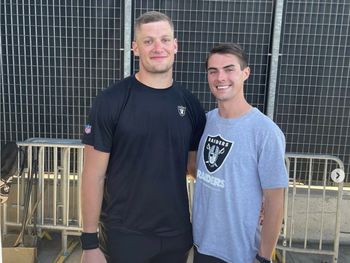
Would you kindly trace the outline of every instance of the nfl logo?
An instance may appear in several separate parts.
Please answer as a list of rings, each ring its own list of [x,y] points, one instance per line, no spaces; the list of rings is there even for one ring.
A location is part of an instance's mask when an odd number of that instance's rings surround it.
[[[87,134],[90,134],[91,132],[91,130],[92,126],[88,124],[85,126],[84,132]]]

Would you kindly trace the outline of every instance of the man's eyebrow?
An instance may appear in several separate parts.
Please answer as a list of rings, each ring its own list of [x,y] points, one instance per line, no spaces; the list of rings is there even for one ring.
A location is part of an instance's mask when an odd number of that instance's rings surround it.
[[[157,38],[157,37],[149,35],[147,35],[140,38],[143,39],[153,39]],[[172,35],[167,35],[169,34],[160,36],[160,38],[172,38]]]
[[[232,64],[222,67],[225,69],[233,67],[236,67],[236,65]]]
[[[223,69],[232,68],[232,67],[236,67],[237,66],[233,64],[230,64],[225,66],[224,65]],[[210,71],[208,70],[218,70],[218,68],[214,67],[210,67],[206,70]]]

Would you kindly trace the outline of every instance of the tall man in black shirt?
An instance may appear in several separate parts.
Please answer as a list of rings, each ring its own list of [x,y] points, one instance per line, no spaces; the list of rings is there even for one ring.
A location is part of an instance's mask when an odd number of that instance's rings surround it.
[[[137,263],[148,262],[157,263],[186,262],[189,249],[192,245],[192,236],[188,205],[186,182],[186,173],[195,174],[195,154],[205,123],[205,114],[198,101],[192,94],[172,79],[174,58],[177,48],[177,41],[174,37],[174,27],[168,16],[154,11],[143,14],[136,20],[133,47],[134,55],[139,57],[139,71],[134,75],[124,79],[101,92],[95,100],[86,125],[83,140],[85,147],[85,158],[81,190],[82,202],[83,232],[81,238],[83,251],[82,263],[117,262],[128,262]],[[100,235],[104,237],[104,242],[98,242],[97,231],[99,220],[101,224]]]

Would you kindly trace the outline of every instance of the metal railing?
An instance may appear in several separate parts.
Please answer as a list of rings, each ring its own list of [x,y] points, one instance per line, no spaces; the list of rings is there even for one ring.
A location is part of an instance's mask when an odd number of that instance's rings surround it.
[[[286,165],[289,175],[290,182],[288,190],[285,194],[284,222],[279,242],[276,249],[282,251],[282,262],[286,262],[287,252],[313,254],[331,256],[333,263],[337,262],[339,250],[341,206],[343,191],[343,183],[341,179],[338,183],[336,178],[331,178],[333,173],[339,171],[344,171],[344,166],[342,161],[336,157],[328,155],[318,155],[306,154],[288,153],[286,156]],[[322,177],[319,176],[322,170]],[[303,176],[299,175],[303,172]]]
[[[40,231],[44,229],[57,230],[62,232],[62,248],[67,250],[67,235],[80,235],[82,222],[80,210],[80,193],[81,177],[83,165],[83,151],[84,147],[79,140],[69,140],[49,139],[33,138],[22,142],[17,142],[20,149],[19,167],[19,171],[24,170],[14,180],[11,190],[8,202],[4,204],[3,223],[4,221],[4,234],[8,232],[8,227],[21,227],[23,224],[22,218],[26,216],[24,211],[28,211],[28,222],[27,227],[33,228],[34,227]],[[32,189],[28,193],[27,189]]]

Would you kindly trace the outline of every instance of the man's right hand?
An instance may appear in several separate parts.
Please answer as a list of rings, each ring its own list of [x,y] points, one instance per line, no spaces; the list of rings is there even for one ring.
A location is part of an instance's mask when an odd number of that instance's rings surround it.
[[[106,259],[104,255],[100,249],[98,248],[94,249],[88,250],[83,250],[81,259],[81,263],[107,263]]]

